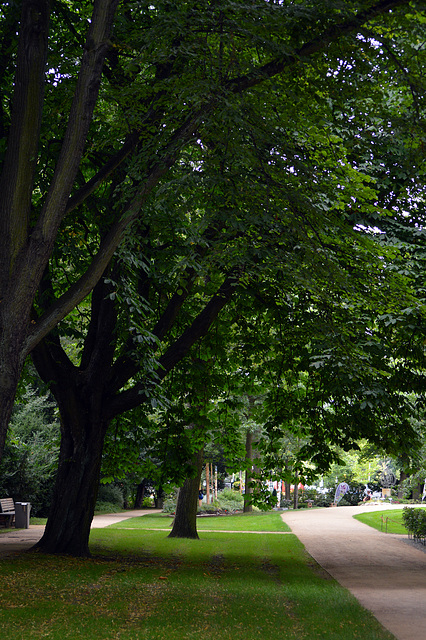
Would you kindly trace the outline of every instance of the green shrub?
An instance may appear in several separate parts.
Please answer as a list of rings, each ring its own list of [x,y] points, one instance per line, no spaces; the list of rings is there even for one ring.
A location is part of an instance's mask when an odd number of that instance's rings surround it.
[[[243,509],[244,503],[244,496],[237,491],[230,489],[226,488],[218,493],[217,504],[217,508],[231,512]]]
[[[419,539],[426,538],[426,509],[419,509],[404,507],[403,510],[403,521],[408,531],[415,539]]]
[[[178,491],[175,489],[171,491],[166,495],[166,496],[163,503],[163,512],[169,514],[171,514],[175,512],[177,500]]]
[[[218,499],[236,501],[241,503],[245,502],[243,496],[239,491],[228,488],[224,489],[218,493]]]
[[[123,509],[123,494],[121,489],[117,485],[111,484],[101,484],[99,488],[96,507],[95,508],[98,512],[99,508],[98,504],[107,503],[112,504],[116,511]]]
[[[218,493],[218,498],[209,504],[203,502],[201,507],[199,507],[199,511],[210,511],[212,510],[219,511],[217,510],[233,512],[243,510],[244,500],[244,496],[237,491],[226,488]],[[174,513],[176,507],[177,493],[174,493],[164,501],[163,512],[166,513]]]
[[[334,493],[330,491],[329,493],[324,494],[315,489],[305,489],[299,493],[298,500],[298,505],[307,505],[308,502],[312,502],[313,506],[330,506],[334,499]],[[284,503],[281,501],[281,505]]]
[[[152,496],[145,496],[142,503],[142,508],[150,508],[154,507],[154,497]]]
[[[20,399],[16,401],[0,467],[0,495],[14,498],[15,501],[21,501],[30,502],[32,506],[31,511],[34,515],[46,516],[49,510],[50,502],[55,479],[59,448],[60,429],[56,414],[55,405],[48,394],[42,395],[36,390],[28,387]]]
[[[95,508],[95,513],[98,514],[115,513],[119,512],[123,509],[119,507],[114,503],[110,502],[97,501]]]

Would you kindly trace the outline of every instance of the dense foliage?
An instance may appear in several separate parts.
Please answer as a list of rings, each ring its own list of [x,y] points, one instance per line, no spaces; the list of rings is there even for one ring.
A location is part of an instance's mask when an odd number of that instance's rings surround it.
[[[17,403],[13,414],[3,457],[0,464],[0,496],[5,497],[13,497],[15,501],[31,502],[31,515],[47,516],[52,495],[53,484],[55,479],[59,448],[60,435],[55,406],[52,398],[47,395],[41,395],[38,390],[34,390],[29,387]]]

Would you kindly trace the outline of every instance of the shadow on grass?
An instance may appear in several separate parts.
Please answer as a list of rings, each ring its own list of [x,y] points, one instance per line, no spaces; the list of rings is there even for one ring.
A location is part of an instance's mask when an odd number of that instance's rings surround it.
[[[354,598],[320,570],[294,535],[201,532],[201,540],[169,539],[164,531],[122,530],[108,528],[91,530],[92,559],[77,559],[28,553],[4,560],[0,567],[0,588],[2,605],[0,619],[3,636],[7,638],[49,638],[54,640],[92,638],[99,640],[186,640],[202,638],[206,640],[301,640],[391,640],[392,636],[384,630],[370,614],[360,607]]]

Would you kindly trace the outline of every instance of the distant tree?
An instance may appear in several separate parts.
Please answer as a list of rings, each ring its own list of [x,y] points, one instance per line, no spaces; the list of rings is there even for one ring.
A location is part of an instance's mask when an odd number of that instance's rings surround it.
[[[0,495],[13,497],[15,501],[26,501],[31,503],[33,515],[46,516],[49,508],[56,472],[59,452],[60,430],[57,414],[56,405],[50,395],[42,395],[28,386],[14,409],[5,448],[4,456],[0,464]]]

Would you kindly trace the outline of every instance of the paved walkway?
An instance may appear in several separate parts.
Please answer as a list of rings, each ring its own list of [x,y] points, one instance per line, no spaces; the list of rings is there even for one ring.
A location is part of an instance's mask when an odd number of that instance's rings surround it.
[[[282,517],[303,544],[310,555],[333,577],[343,586],[350,590],[364,607],[372,611],[376,618],[399,640],[426,640],[426,548],[410,542],[407,536],[382,533],[355,520],[352,516],[367,511],[401,508],[401,506],[380,505],[376,506],[371,504],[358,507],[344,507],[290,511],[284,513]]]

